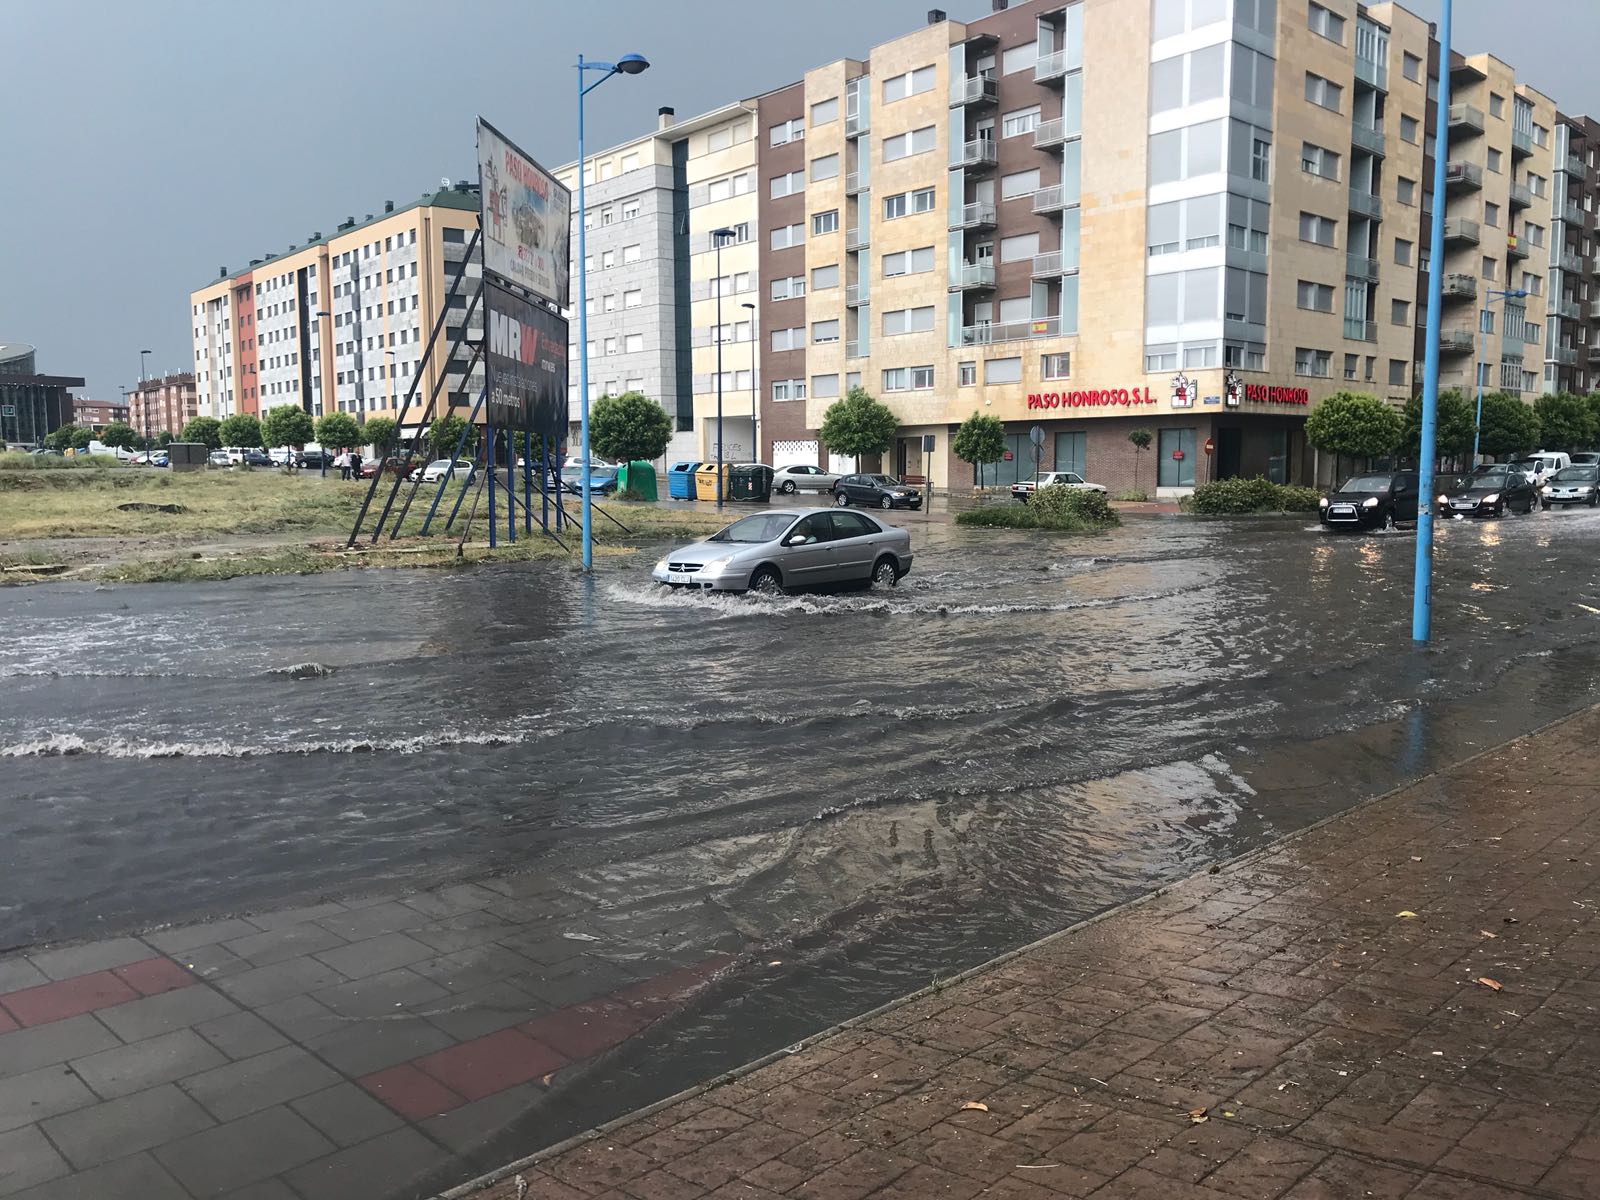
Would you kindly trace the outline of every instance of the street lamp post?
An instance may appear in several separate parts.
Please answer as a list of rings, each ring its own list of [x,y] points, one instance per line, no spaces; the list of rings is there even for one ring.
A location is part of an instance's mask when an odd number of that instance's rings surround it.
[[[740,306],[750,312],[751,336],[751,370],[753,462],[759,464],[761,460],[759,438],[759,416],[758,409],[759,397],[756,366],[757,316],[755,303],[745,302]]]
[[[588,353],[586,297],[586,211],[584,133],[584,99],[588,93],[615,74],[637,75],[648,68],[649,62],[639,54],[626,54],[614,63],[586,62],[581,54],[577,58],[578,115],[578,150],[577,163],[578,185],[578,275],[580,432],[582,469],[581,521],[582,569],[586,572],[592,571],[591,464],[589,428]],[[593,83],[585,84],[585,71],[603,72]]]
[[[141,349],[139,353],[140,357],[140,372],[139,385],[136,390],[141,394],[147,377],[146,370],[146,358],[154,352],[149,349]],[[150,436],[148,428],[148,402],[141,402],[141,436]]]
[[[1484,368],[1482,335],[1490,331],[1485,327],[1492,321],[1491,306],[1496,299],[1523,298],[1529,294],[1525,289],[1487,289],[1483,308],[1480,313],[1480,326],[1475,340],[1478,348],[1478,355],[1475,367],[1476,405],[1472,467],[1476,468],[1478,464],[1483,395],[1483,380]]]
[[[735,236],[735,231],[727,226],[711,230],[711,236],[715,250],[716,294],[716,389],[717,419],[716,423],[717,459],[716,505],[719,510],[723,508],[725,487],[724,468],[723,379],[722,346],[723,342],[722,297],[724,286],[720,256],[724,238]]]
[[[319,437],[320,478],[326,479],[327,471],[327,460],[326,447],[322,445]],[[314,310],[314,321],[325,317],[331,318],[332,314],[326,310]],[[324,415],[327,411],[327,400],[325,396],[323,404]],[[333,403],[337,404],[337,399],[335,395]]]

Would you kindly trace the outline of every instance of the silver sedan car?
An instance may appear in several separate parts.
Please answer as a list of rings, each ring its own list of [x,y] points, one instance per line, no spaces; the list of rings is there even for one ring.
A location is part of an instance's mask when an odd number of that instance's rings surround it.
[[[867,584],[893,587],[911,568],[913,557],[909,533],[863,513],[824,507],[761,511],[736,521],[705,540],[672,551],[655,565],[652,578],[669,586],[726,591],[754,591],[772,593],[834,585]]]

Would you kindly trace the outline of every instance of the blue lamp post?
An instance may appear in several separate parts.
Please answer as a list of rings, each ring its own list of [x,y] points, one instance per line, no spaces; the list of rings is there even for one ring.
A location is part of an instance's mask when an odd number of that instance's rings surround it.
[[[1482,412],[1484,363],[1482,356],[1483,343],[1480,336],[1488,331],[1489,322],[1482,318],[1491,312],[1490,307],[1496,299],[1523,298],[1529,294],[1525,289],[1487,289],[1476,343],[1479,351],[1475,369],[1476,391],[1476,414],[1474,432],[1473,467],[1477,468],[1478,462]]]
[[[602,62],[586,62],[580,53],[577,60],[578,108],[578,252],[579,376],[582,475],[581,512],[582,567],[585,572],[592,570],[591,465],[589,426],[588,354],[586,293],[586,224],[584,126],[584,99],[588,93],[615,74],[637,75],[648,68],[649,62],[639,54],[624,55],[614,63]],[[585,72],[601,72],[600,77],[585,85]]]

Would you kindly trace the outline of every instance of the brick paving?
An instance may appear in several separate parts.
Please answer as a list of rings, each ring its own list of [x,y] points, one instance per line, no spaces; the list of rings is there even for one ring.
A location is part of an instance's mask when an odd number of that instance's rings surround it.
[[[1492,752],[936,990],[871,1015],[736,1077],[523,1163],[474,1195],[479,1200],[849,1200],[1092,1197],[1096,1200],[1483,1200],[1520,1197],[1584,1200],[1600,1197],[1600,869],[1600,708]]]

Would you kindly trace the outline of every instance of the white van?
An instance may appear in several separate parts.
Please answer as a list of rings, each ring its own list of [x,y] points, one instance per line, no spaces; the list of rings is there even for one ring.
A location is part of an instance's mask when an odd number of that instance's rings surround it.
[[[1557,471],[1571,465],[1570,455],[1564,452],[1553,452],[1539,451],[1518,460],[1515,464],[1529,471],[1536,486],[1542,484]]]

